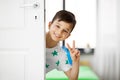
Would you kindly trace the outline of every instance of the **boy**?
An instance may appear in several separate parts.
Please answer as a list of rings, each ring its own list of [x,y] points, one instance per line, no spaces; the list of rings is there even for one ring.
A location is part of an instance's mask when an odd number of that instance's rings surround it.
[[[72,60],[72,67],[69,63],[68,65],[68,60],[66,54],[61,47],[60,48],[59,41],[61,41],[67,39],[70,35],[70,34],[72,31],[76,23],[75,17],[73,13],[70,12],[65,10],[60,10],[62,11],[57,12],[52,21],[50,22],[49,23],[48,28],[49,26],[49,30],[46,34],[46,73],[54,69],[61,70],[59,71],[64,71],[64,72],[69,79],[70,80],[78,80],[79,69],[80,55],[80,51],[76,49],[75,48],[75,41],[73,41],[73,45],[71,48],[69,44],[67,44],[67,48],[69,49]]]

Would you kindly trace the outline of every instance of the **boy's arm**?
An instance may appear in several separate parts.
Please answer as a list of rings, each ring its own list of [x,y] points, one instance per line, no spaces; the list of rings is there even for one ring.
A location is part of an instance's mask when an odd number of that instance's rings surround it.
[[[79,70],[79,62],[73,62],[72,67],[71,69],[65,72],[64,72],[67,76],[69,79],[70,80],[78,80]]]
[[[69,49],[72,60],[72,68],[69,70],[64,73],[68,76],[68,78],[71,80],[78,80],[79,71],[80,57],[80,51],[76,49],[75,48],[75,41],[73,41],[73,47],[71,48],[68,43],[67,45],[68,49]]]

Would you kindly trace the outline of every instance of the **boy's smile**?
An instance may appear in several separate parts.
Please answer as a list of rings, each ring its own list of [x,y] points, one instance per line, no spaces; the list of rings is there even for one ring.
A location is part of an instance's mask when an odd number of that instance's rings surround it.
[[[50,35],[53,40],[58,42],[59,41],[64,40],[70,36],[71,28],[72,30],[72,25],[69,23],[63,21],[59,21],[58,19],[56,20],[52,23],[50,21],[49,28]]]

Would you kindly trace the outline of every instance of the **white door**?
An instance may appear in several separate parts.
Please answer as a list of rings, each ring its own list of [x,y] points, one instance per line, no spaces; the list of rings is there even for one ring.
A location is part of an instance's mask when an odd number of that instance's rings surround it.
[[[44,51],[45,48],[44,43],[45,40],[44,35],[44,0],[0,0],[0,80],[44,80]]]

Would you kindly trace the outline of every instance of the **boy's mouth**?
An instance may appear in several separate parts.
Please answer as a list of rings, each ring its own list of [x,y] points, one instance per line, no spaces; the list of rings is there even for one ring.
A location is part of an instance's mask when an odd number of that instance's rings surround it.
[[[54,36],[58,38],[60,38],[60,36],[56,33],[54,33]]]

